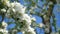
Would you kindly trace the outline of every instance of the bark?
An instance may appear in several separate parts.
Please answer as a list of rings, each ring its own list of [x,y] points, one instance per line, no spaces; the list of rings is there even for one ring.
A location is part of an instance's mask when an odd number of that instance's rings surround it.
[[[42,21],[45,26],[44,30],[45,32],[43,33],[47,34],[51,34],[52,30],[50,22],[50,18],[51,18],[54,6],[54,2],[52,1],[53,4],[50,4],[48,9],[46,13],[42,16],[40,17],[42,17]],[[45,18],[44,16],[45,14]],[[46,5],[47,5],[47,4],[46,3]]]

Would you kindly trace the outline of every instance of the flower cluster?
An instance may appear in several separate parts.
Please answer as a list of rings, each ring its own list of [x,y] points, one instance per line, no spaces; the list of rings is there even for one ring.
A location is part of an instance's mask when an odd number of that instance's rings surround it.
[[[2,24],[2,28],[0,28],[0,32],[2,32],[4,34],[8,34],[8,30],[6,30],[6,29],[8,25],[7,23],[3,21]]]
[[[6,1],[3,0],[2,3],[4,1],[5,2],[4,5],[6,5],[8,7],[7,10],[3,8],[3,9],[0,10],[7,13],[4,15],[9,18],[12,18],[13,16],[13,19],[16,19],[15,22],[19,22],[17,23],[21,25],[19,26],[23,26],[19,29],[23,32],[25,33],[23,34],[28,34],[28,33],[31,34],[36,34],[33,28],[30,26],[32,21],[36,21],[37,20],[33,17],[32,17],[25,13],[25,11],[26,7],[25,7],[19,3],[15,1],[10,3],[11,2],[6,0]],[[6,27],[8,25],[6,23],[2,22],[2,26]],[[19,19],[17,19],[17,18],[18,18]],[[27,33],[26,33],[26,32],[27,32]]]

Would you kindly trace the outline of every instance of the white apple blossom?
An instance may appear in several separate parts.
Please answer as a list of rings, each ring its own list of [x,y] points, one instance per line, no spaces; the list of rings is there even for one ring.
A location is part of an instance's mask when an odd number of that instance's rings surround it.
[[[22,34],[25,34],[25,31],[22,31]]]
[[[3,29],[3,34],[8,34],[8,30]]]
[[[8,34],[8,30],[6,30],[7,24],[4,20],[2,23],[2,27],[5,27],[3,28],[4,29],[0,28],[0,32],[2,32],[4,34]]]
[[[6,12],[6,9],[2,8],[4,9],[1,9],[2,12]]]
[[[45,24],[41,23],[39,25],[40,28],[44,27],[44,25]]]
[[[3,32],[3,29],[0,28],[0,32]]]
[[[24,33],[27,34],[36,34],[33,28],[29,27],[28,26],[28,30]]]
[[[6,28],[8,25],[4,20],[2,23],[2,26]]]
[[[14,8],[11,9],[13,10],[11,11],[16,12]]]
[[[9,8],[10,7],[10,3],[11,2],[7,1],[6,4]]]
[[[4,34],[8,34],[8,30],[4,29],[0,29],[0,33],[1,32]]]
[[[50,1],[48,4],[51,5],[54,3]]]
[[[31,25],[31,19],[29,15],[28,14],[24,14],[22,20],[26,20],[26,21],[28,25]]]
[[[3,4],[9,7],[10,7],[10,1],[6,0],[0,0]]]
[[[10,3],[10,7],[14,8],[13,7],[15,6],[14,3]]]
[[[36,34],[34,30],[34,29],[29,26],[27,29],[27,30],[21,32],[24,34]]]
[[[14,6],[15,4],[14,9],[18,12],[24,14],[22,13],[26,13],[25,12],[26,7],[22,7],[24,6],[17,2],[14,2]]]
[[[25,7],[19,3],[17,2],[12,2],[14,3],[10,3],[10,6],[8,10],[7,9],[7,14],[11,14],[13,11],[13,16],[15,14],[16,17],[16,14],[20,14],[23,15],[25,12],[26,7]],[[19,16],[20,16],[21,15],[19,15]]]

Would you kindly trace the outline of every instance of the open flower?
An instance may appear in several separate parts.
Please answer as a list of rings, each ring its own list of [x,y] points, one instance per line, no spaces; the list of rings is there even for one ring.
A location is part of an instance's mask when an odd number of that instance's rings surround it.
[[[29,30],[24,33],[26,34],[36,34],[34,30],[34,29],[29,26],[28,29]]]
[[[1,32],[4,34],[8,34],[8,30],[4,29],[0,29],[0,33]]]
[[[2,26],[6,28],[7,26],[7,24],[4,20],[2,23]]]
[[[44,25],[45,24],[41,23],[39,25],[40,28],[44,27]]]
[[[2,12],[6,12],[6,9],[2,8],[4,9],[1,9]]]

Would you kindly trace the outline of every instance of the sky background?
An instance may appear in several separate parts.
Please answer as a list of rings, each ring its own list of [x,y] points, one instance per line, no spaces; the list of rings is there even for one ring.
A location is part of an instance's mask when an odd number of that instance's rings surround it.
[[[60,28],[60,10],[57,10],[58,6],[59,8],[60,6],[56,5],[55,4],[53,11],[55,15],[57,20],[56,23],[58,28]],[[40,17],[36,16],[34,16],[36,19],[36,21],[39,25],[39,23],[42,23],[42,19]],[[43,29],[41,29],[37,27],[36,29],[38,33],[38,34],[41,33],[39,34],[44,34],[43,31],[44,33]],[[13,19],[9,19],[5,17],[4,21],[8,22],[9,20],[12,21],[13,21]],[[8,28],[12,28],[16,25],[14,24],[15,25],[11,24],[8,26]],[[43,3],[41,2],[39,2],[38,5],[42,7]],[[20,0],[20,2],[23,6],[24,5],[23,0]],[[53,32],[54,31],[54,27],[52,27]],[[23,34],[20,32],[18,32],[18,34]],[[1,21],[1,17],[0,15],[0,19]]]

